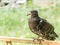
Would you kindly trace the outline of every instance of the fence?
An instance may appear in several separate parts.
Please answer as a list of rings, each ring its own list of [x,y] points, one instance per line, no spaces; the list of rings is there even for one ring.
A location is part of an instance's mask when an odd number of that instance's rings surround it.
[[[60,45],[60,41],[50,41],[46,40],[42,41],[33,41],[33,39],[22,39],[14,37],[8,37],[0,36],[0,41],[5,41],[6,43],[6,45],[11,44],[9,45],[13,45],[12,42],[25,43],[37,44],[46,45]]]

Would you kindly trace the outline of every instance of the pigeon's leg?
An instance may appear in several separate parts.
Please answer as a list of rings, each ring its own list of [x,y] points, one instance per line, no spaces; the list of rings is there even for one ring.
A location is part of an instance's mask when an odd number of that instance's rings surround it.
[[[37,41],[41,41],[40,42],[45,40],[41,37],[39,35],[37,38]]]
[[[45,37],[40,33],[42,32],[40,32],[37,38],[37,41],[44,41],[43,37]]]
[[[45,40],[43,39],[38,36],[37,38],[33,39],[33,41],[38,41],[39,45],[40,44],[42,43],[40,42]]]
[[[38,37],[33,39],[33,41],[40,41],[40,42],[45,40],[43,39],[39,36]]]

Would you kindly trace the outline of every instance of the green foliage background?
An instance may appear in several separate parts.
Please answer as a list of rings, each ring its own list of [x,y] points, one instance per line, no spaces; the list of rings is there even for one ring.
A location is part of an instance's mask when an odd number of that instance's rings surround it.
[[[0,11],[0,36],[4,36],[13,37],[26,38],[33,38],[37,36],[31,32],[28,26],[28,20],[29,16],[27,16],[28,12],[32,9],[34,9],[38,10],[39,14],[39,16],[45,19],[52,24],[55,28],[55,32],[58,34],[59,38],[56,39],[59,40],[60,40],[60,5],[58,4],[55,8],[51,7],[42,9],[42,8],[35,6],[36,5],[30,6],[32,5],[30,1],[28,1],[28,4],[26,9],[19,9],[21,8],[11,10],[6,8],[1,8]]]

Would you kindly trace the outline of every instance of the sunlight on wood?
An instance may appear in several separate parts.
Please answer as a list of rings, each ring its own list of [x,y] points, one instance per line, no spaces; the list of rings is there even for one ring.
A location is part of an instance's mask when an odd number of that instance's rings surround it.
[[[42,41],[36,41],[38,40],[33,41],[33,39],[22,39],[14,37],[8,37],[0,36],[0,40],[2,41],[6,41],[6,45],[10,44],[11,45],[12,45],[12,42],[24,43],[31,44],[36,44],[49,45],[60,45],[60,41],[50,41],[46,40]]]

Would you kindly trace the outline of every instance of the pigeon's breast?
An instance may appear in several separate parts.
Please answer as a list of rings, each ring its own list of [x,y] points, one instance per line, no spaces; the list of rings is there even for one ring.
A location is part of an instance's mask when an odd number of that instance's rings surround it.
[[[29,19],[29,23],[28,21],[30,28],[36,28],[36,27],[38,23],[36,19]]]

